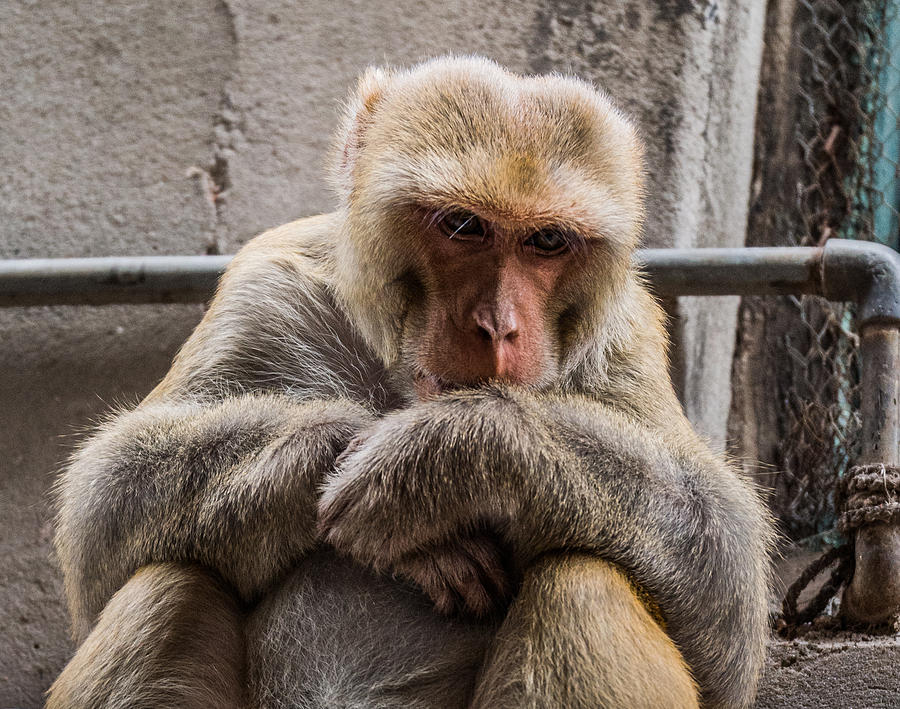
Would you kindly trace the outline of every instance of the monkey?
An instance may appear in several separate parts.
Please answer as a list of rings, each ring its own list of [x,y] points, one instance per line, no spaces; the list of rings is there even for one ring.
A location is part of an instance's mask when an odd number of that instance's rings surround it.
[[[637,130],[605,94],[580,79],[558,75],[519,76],[482,57],[442,57],[405,69],[369,69],[350,98],[336,141],[332,179],[339,201],[336,211],[279,226],[249,241],[228,266],[207,312],[158,386],[133,410],[116,412],[79,448],[58,481],[56,544],[78,649],[49,692],[48,707],[345,707],[434,709],[748,707],[753,701],[767,636],[769,520],[753,486],[693,430],[676,398],[668,371],[664,318],[632,257],[642,234],[646,198],[643,147]]]

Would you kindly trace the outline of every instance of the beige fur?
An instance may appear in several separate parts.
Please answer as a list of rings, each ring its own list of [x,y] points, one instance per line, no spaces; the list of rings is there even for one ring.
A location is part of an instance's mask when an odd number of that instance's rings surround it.
[[[243,618],[231,593],[202,568],[169,564],[144,566],[110,599],[91,634],[83,642],[77,654],[51,688],[47,709],[157,709],[164,707],[183,709],[245,709]]]
[[[351,100],[339,140],[334,178],[341,200],[337,212],[284,225],[249,242],[229,268],[206,315],[159,386],[136,410],[113,415],[81,448],[60,480],[57,543],[79,651],[51,691],[51,707],[192,705],[194,689],[177,699],[160,681],[173,667],[170,627],[181,638],[188,615],[232,639],[196,650],[196,676],[202,687],[213,669],[227,688],[239,683],[246,649],[248,706],[443,709],[471,707],[746,707],[752,704],[766,637],[769,522],[751,486],[692,432],[669,382],[662,315],[630,261],[642,229],[643,153],[635,131],[604,95],[574,78],[516,76],[483,59],[448,57],[404,71],[371,70]],[[557,224],[578,232],[588,244],[550,293],[542,295],[543,317],[527,324],[547,333],[539,371],[529,383],[491,382],[417,401],[414,384],[426,315],[436,304],[421,268],[422,211],[464,208],[521,231]],[[234,649],[235,600],[247,611],[245,648]],[[204,585],[198,568],[209,569],[233,591],[232,601]],[[438,608],[478,611],[482,617],[439,615]]]
[[[698,707],[697,689],[676,647],[637,597],[635,588],[616,567],[586,554],[546,555],[529,570],[519,596],[498,633],[484,665],[472,707],[476,709],[541,709],[545,707],[584,707],[600,705],[633,709],[686,709]]]

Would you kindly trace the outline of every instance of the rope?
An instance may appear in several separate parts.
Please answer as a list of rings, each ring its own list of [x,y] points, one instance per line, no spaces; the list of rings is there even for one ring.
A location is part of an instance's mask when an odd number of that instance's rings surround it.
[[[779,633],[787,637],[793,637],[798,627],[813,620],[822,613],[829,602],[852,575],[854,560],[849,545],[832,548],[810,564],[787,590],[782,605],[782,612]],[[799,596],[816,577],[835,563],[838,564],[827,581],[812,600],[802,609],[797,607]]]
[[[900,500],[897,495],[900,491],[900,466],[890,466],[883,464],[872,464],[853,467],[845,478],[839,483],[838,498],[843,511],[838,521],[838,530],[845,534],[863,526],[877,522],[881,523],[900,524]]]
[[[855,465],[838,484],[836,506],[842,510],[837,526],[840,532],[851,535],[859,528],[874,523],[900,524],[900,467],[881,464]],[[783,600],[779,631],[783,636],[794,637],[799,626],[810,622],[822,613],[829,602],[852,578],[854,567],[853,542],[842,546],[832,548],[811,563],[788,589]],[[804,608],[798,608],[798,600],[800,595],[816,577],[832,566],[836,566],[828,580]]]

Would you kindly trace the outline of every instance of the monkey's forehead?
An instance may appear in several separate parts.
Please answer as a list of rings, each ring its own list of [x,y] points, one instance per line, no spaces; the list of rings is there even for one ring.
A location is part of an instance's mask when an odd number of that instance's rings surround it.
[[[381,109],[375,111],[375,123],[393,134],[394,142],[405,143],[407,148],[438,147],[455,151],[465,150],[467,146],[485,146],[496,150],[509,149],[527,150],[536,155],[589,156],[600,148],[608,152],[613,145],[628,153],[640,150],[640,142],[632,125],[605,94],[578,79],[556,75],[526,76],[516,75],[487,60],[478,58],[451,58],[432,61],[397,75],[388,75],[383,78]]]
[[[389,203],[393,194],[411,196],[423,202],[485,206],[527,221],[566,221],[605,231],[631,235],[640,216],[642,199],[642,151],[634,129],[605,96],[579,80],[554,76],[520,77],[484,59],[438,60],[399,75],[381,76],[378,99],[373,103],[358,178],[382,203]]]
[[[487,60],[469,57],[434,60],[400,73],[371,72],[360,85],[359,104],[365,117],[365,139],[360,162],[418,162],[428,170],[438,163],[461,165],[472,175],[487,167],[515,177],[523,185],[553,171],[580,172],[585,179],[597,179],[607,184],[619,182],[622,190],[642,172],[643,147],[632,125],[605,95],[579,79],[557,76],[518,76]]]

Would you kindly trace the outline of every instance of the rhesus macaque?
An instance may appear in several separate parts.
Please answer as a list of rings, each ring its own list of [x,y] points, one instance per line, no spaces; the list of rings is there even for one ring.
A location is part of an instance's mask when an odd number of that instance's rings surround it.
[[[255,238],[234,258],[206,315],[159,386],[134,410],[111,417],[78,452],[59,482],[58,548],[79,650],[50,691],[50,707],[325,707],[443,709],[746,707],[752,703],[766,638],[768,520],[752,488],[692,431],[670,386],[661,313],[632,264],[643,213],[642,148],[633,128],[604,95],[579,80],[557,76],[521,77],[479,58],[433,60],[407,71],[370,70],[362,79],[340,132],[335,179],[341,203],[336,212],[287,224]]]

